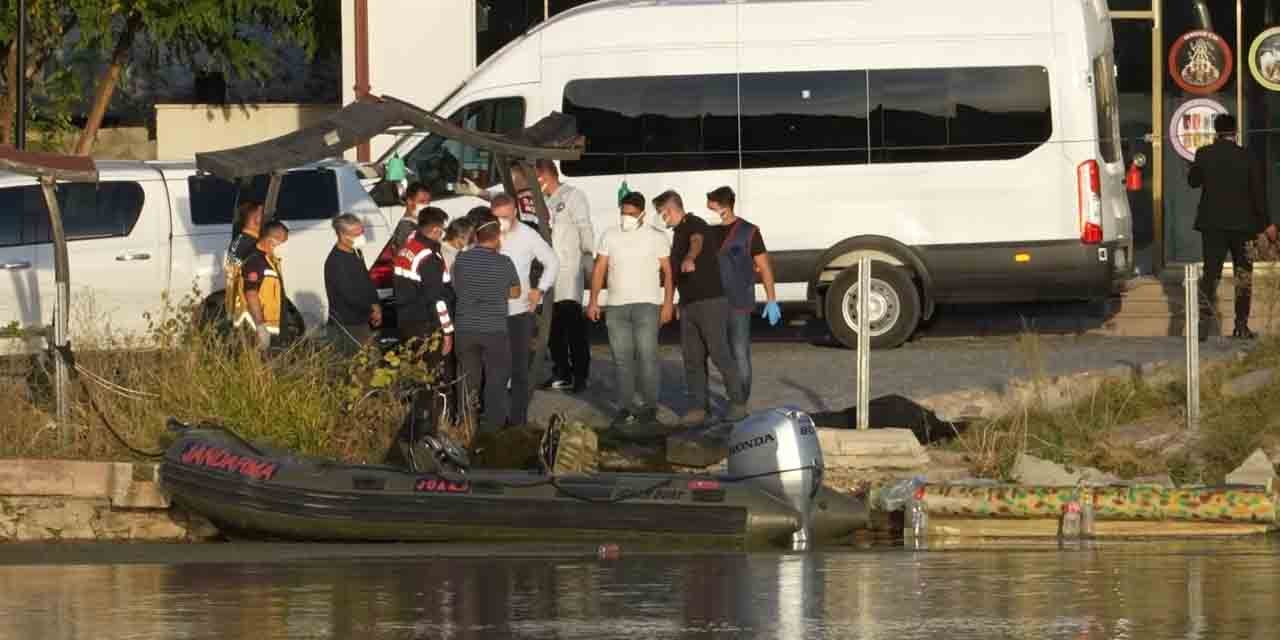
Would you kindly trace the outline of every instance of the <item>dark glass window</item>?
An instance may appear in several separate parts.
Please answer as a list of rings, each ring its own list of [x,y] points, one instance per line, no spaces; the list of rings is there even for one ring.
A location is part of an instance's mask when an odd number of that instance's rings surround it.
[[[568,176],[694,171],[738,168],[737,78],[732,74],[596,79],[571,81],[565,88],[564,112],[575,117],[580,131],[587,139],[583,159],[562,163],[562,168]]]
[[[1044,67],[992,67],[982,68],[886,70],[869,72],[872,161],[880,163],[1004,160],[1022,157],[1049,140],[1052,130],[1048,73]]]
[[[318,220],[330,219],[339,214],[337,177],[332,171],[324,169],[290,171],[283,176],[274,219],[285,221]],[[265,202],[269,184],[269,175],[260,175],[240,185],[209,175],[189,178],[192,218],[195,225],[231,225],[239,202],[248,199]]]
[[[139,219],[145,199],[141,186],[133,182],[103,182],[98,184],[82,183],[58,184],[57,193],[65,233],[68,241],[129,236]],[[52,242],[48,213],[40,186],[28,185],[0,190],[0,246],[9,246],[39,244]]]
[[[867,74],[863,71],[824,71],[818,72],[746,74],[741,76],[742,142],[742,168],[860,164],[868,163]]]
[[[460,175],[465,176],[483,189],[501,183],[501,176],[490,152],[432,134],[424,139],[404,157],[406,168],[413,173],[411,179],[423,182],[437,199],[451,195]],[[491,133],[510,134],[524,129],[525,103],[522,98],[505,98],[474,103],[460,109],[450,117],[450,121],[469,130]]]

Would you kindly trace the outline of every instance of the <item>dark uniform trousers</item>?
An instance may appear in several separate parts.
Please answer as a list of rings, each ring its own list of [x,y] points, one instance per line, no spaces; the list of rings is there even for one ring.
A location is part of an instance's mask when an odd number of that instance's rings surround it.
[[[576,384],[583,385],[588,381],[590,364],[589,326],[582,306],[579,302],[571,300],[555,302],[549,339],[551,352],[554,365],[553,369],[555,377],[562,380],[571,380]]]
[[[1219,327],[1217,292],[1226,256],[1230,254],[1232,260],[1235,286],[1234,312],[1236,329],[1247,328],[1251,305],[1253,263],[1249,251],[1249,244],[1256,235],[1245,232],[1205,230],[1202,234],[1204,269],[1201,280],[1200,311],[1202,327]]]

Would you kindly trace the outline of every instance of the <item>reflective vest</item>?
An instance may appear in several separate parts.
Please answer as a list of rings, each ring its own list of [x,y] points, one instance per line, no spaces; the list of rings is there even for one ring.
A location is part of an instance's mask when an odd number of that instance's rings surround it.
[[[249,256],[257,249],[252,247],[258,242],[258,235],[252,231],[242,230],[230,241],[224,261],[225,286],[224,291],[224,310],[230,322],[235,323],[238,316],[235,312],[236,305],[243,292],[243,281],[241,277],[241,270],[243,262],[240,256],[245,253],[244,249],[249,248]]]
[[[262,309],[265,329],[271,334],[278,335],[280,331],[284,293],[279,259],[258,251],[241,265],[240,285],[233,314],[235,325],[256,329],[257,325],[249,311],[245,294],[246,278],[257,277],[249,264],[260,256],[265,260],[266,268],[262,270],[261,282],[257,290]]]
[[[424,240],[420,234],[414,233],[395,254],[393,261],[397,315],[402,329],[416,329],[420,327],[440,327],[444,334],[452,334],[454,330],[449,311],[451,299],[451,277],[438,243]],[[424,281],[421,270],[426,262],[435,262],[436,269],[427,273],[439,273],[439,277]]]

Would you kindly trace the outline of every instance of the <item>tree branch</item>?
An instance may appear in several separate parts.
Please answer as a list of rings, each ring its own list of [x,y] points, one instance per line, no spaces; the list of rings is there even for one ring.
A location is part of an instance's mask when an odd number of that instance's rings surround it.
[[[142,25],[142,14],[135,10],[129,16],[114,48],[109,65],[98,82],[95,92],[94,100],[85,125],[75,149],[75,155],[88,155],[92,148],[126,61],[135,38]]]

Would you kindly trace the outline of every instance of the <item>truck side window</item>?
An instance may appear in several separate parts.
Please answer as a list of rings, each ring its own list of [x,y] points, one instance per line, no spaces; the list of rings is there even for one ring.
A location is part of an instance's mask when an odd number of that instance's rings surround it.
[[[282,180],[275,218],[285,221],[314,220],[330,220],[339,213],[337,177],[332,171],[325,169],[289,171]],[[256,176],[245,184],[239,185],[211,175],[199,175],[189,178],[192,220],[195,225],[231,225],[238,202],[248,199],[264,202],[269,184],[269,177],[265,175]]]
[[[136,182],[102,182],[97,184],[81,183],[58,184],[57,193],[66,236],[69,241],[129,236],[139,219],[145,199],[143,189]],[[32,185],[0,189],[0,246],[16,246],[49,243],[52,239],[47,210],[40,187]]]

